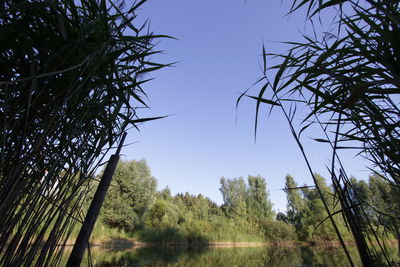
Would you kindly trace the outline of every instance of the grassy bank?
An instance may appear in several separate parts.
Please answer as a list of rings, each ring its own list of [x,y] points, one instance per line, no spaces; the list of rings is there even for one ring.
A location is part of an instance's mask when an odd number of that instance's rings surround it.
[[[161,229],[153,228],[145,228],[132,232],[111,228],[100,222],[98,222],[95,227],[90,242],[92,244],[100,245],[109,244],[125,244],[138,246],[143,245],[172,246],[176,245],[183,246],[206,245],[231,244],[264,244],[265,240],[263,237],[247,231],[240,231],[235,227],[217,227],[211,230],[205,231],[205,229],[201,227],[189,229],[185,228],[181,229],[172,227],[166,227]],[[68,242],[71,244],[78,234],[80,229],[76,228],[70,238],[71,242]]]
[[[176,246],[189,247],[203,246],[218,247],[247,247],[260,246],[283,247],[299,247],[303,246],[322,247],[340,247],[339,241],[335,240],[303,241],[295,239],[291,240],[267,240],[260,236],[231,229],[221,228],[217,231],[200,233],[193,230],[187,232],[181,231],[175,228],[166,228],[162,230],[151,228],[144,229],[129,233],[123,230],[108,227],[99,221],[95,227],[90,242],[93,245],[100,246],[123,247],[172,247]],[[70,238],[69,245],[73,245],[75,239],[79,232],[79,228],[76,228]],[[394,239],[386,240],[386,244],[390,246],[396,246],[398,241]],[[345,242],[350,246],[355,245],[354,241],[350,240]]]

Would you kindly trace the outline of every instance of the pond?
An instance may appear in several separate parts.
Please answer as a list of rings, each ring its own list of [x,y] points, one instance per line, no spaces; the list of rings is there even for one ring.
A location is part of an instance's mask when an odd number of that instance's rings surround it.
[[[105,267],[112,266],[208,266],[274,266],[278,267],[282,266],[295,266],[299,267],[314,266],[350,266],[342,248],[328,248],[312,246],[292,247],[220,247],[183,248],[177,247],[168,249],[152,248],[144,248],[100,247],[96,246],[91,248],[91,258],[93,266]],[[354,256],[355,266],[361,266],[360,260]],[[82,266],[88,266],[88,258],[86,255]],[[351,255],[357,255],[354,246],[350,250]],[[396,253],[396,249],[391,247],[391,253]]]

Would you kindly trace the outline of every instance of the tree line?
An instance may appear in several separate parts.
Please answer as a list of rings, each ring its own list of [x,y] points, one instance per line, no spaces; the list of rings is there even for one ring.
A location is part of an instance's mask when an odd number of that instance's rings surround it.
[[[333,242],[337,241],[337,237],[315,186],[298,185],[292,176],[286,176],[285,191],[287,199],[287,211],[276,213],[270,200],[265,177],[248,175],[247,179],[241,178],[220,178],[220,186],[223,202],[220,206],[202,194],[192,195],[187,192],[173,195],[168,187],[157,191],[157,180],[153,177],[145,160],[139,161],[121,161],[118,166],[100,216],[101,223],[110,228],[117,228],[140,240],[165,244],[173,244],[194,245],[212,242],[251,242],[284,241]],[[368,212],[368,218],[373,224],[381,238],[392,239],[399,229],[394,220],[387,220],[387,214],[398,215],[398,203],[394,189],[381,177],[374,175],[367,181],[351,178],[354,192],[353,205]],[[325,197],[345,240],[352,241],[353,237],[347,229],[347,224],[341,213],[342,208],[335,195],[333,189],[322,176],[316,174],[318,184]]]

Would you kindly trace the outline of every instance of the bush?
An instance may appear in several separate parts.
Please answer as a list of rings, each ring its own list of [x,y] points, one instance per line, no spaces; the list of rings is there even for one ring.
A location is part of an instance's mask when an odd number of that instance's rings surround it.
[[[295,229],[293,226],[281,221],[270,220],[261,225],[262,229],[264,233],[264,236],[267,241],[290,241],[297,240],[297,237]]]

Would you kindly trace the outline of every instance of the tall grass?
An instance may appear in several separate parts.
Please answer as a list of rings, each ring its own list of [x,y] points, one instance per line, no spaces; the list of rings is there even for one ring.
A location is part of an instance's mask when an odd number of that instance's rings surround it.
[[[135,26],[136,12],[145,1],[131,2],[130,8],[125,8],[123,1],[89,0],[21,1],[5,0],[0,6],[0,165],[0,266],[27,266],[34,262],[39,266],[57,265],[63,250],[54,250],[55,246],[65,243],[75,227],[83,218],[82,204],[89,190],[89,184],[100,163],[104,162],[104,157],[127,128],[131,126],[138,127],[140,123],[152,119],[139,117],[136,109],[146,107],[146,96],[142,86],[148,74],[164,66],[151,61],[149,57],[157,52],[154,48],[155,40],[160,37],[146,30],[145,25]]]
[[[257,82],[262,84],[258,95],[247,95],[256,101],[256,126],[260,104],[265,103],[273,107],[279,107],[286,117],[293,135],[303,155],[311,174],[313,173],[301,140],[301,134],[312,125],[319,125],[323,133],[322,138],[316,138],[316,141],[329,144],[332,150],[331,163],[328,167],[335,192],[336,202],[340,207],[348,227],[354,236],[363,265],[368,266],[392,263],[375,231],[363,209],[359,207],[366,201],[353,195],[352,185],[340,161],[338,149],[356,149],[359,154],[372,162],[371,171],[378,173],[400,193],[400,113],[399,104],[400,82],[400,49],[398,38],[400,31],[400,2],[395,0],[346,0],[342,1],[328,0],[322,1],[310,0],[300,1],[294,0],[289,13],[302,8],[307,9],[307,20],[313,27],[326,12],[335,13],[334,30],[324,33],[322,37],[304,35],[305,42],[289,43],[293,47],[285,54],[268,54],[263,47],[264,74]],[[282,63],[267,68],[267,55],[280,58]],[[332,224],[336,225],[330,209],[320,193]],[[303,123],[297,131],[294,124],[295,119],[300,119]],[[268,78],[270,71],[275,71],[273,80]],[[298,110],[309,110],[305,113],[299,115]],[[349,261],[353,265],[352,258],[348,252]],[[336,229],[339,239],[343,235]],[[398,220],[397,216],[389,215],[394,220]],[[357,202],[352,201],[356,197]]]

